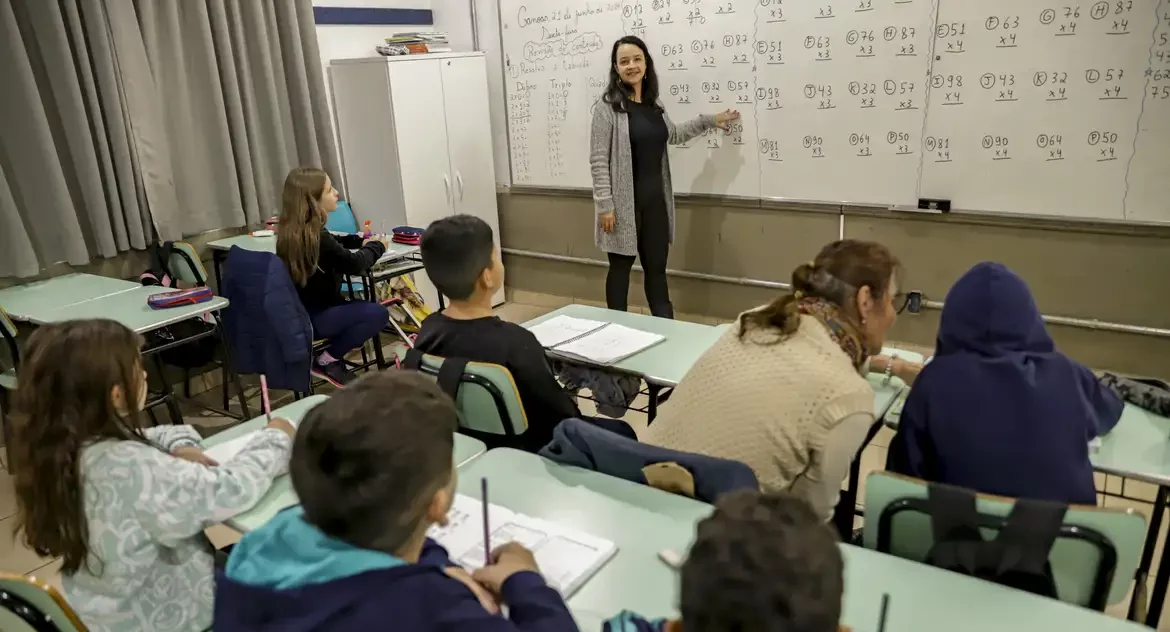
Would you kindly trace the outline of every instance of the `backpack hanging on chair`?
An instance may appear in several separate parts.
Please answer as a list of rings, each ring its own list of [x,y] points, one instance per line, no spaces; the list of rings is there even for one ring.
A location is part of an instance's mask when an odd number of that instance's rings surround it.
[[[976,495],[973,491],[944,485],[932,484],[927,489],[934,543],[927,555],[926,563],[931,565],[1043,596],[1058,598],[1056,584],[1049,560],[1051,549],[1060,533],[1068,506],[1046,501],[1017,500],[994,539],[985,539],[980,529],[981,519],[976,506]]]

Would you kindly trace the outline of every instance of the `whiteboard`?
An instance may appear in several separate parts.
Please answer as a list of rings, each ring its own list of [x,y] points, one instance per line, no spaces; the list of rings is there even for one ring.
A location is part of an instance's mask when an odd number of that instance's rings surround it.
[[[914,206],[921,197],[948,199],[957,210],[1139,221],[1170,221],[1170,0],[641,0],[499,0],[513,183],[521,186],[590,188],[588,155],[591,109],[605,88],[612,41],[628,33],[645,39],[658,71],[661,99],[675,122],[729,108],[739,109],[743,118],[730,135],[718,130],[669,150],[675,192],[682,193],[885,206]]]

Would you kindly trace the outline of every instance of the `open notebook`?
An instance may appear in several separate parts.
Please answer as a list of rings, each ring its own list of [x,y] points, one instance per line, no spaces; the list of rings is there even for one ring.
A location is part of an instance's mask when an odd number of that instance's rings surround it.
[[[542,346],[561,356],[606,366],[614,364],[665,340],[665,336],[630,328],[618,324],[582,319],[561,315],[538,324],[530,328]]]
[[[256,434],[259,430],[242,434],[242,435],[218,444],[212,447],[204,449],[204,453],[219,463],[225,463],[239,453]],[[290,420],[290,422],[295,427],[299,425],[299,420],[295,421]]]
[[[515,541],[532,551],[546,581],[566,598],[574,593],[616,553],[617,549],[613,542],[594,537],[560,525],[514,512],[494,504],[489,504],[489,521],[491,529],[491,544],[493,548]],[[427,534],[446,548],[453,561],[472,572],[485,564],[482,518],[482,504],[476,499],[461,494],[456,496],[445,527],[433,526]]]

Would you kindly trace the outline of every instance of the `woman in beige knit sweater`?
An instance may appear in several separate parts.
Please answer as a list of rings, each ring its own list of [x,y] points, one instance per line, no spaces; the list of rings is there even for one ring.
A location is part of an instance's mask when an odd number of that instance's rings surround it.
[[[744,462],[753,469],[766,491],[786,490],[806,499],[825,520],[831,518],[841,485],[874,420],[874,393],[863,375],[869,371],[888,372],[912,382],[920,366],[878,355],[904,299],[898,293],[899,262],[885,247],[875,243],[845,240],[827,245],[812,262],[797,267],[791,276],[794,293],[780,297],[767,306],[742,314],[735,325],[696,362],[640,439],[652,445]]]

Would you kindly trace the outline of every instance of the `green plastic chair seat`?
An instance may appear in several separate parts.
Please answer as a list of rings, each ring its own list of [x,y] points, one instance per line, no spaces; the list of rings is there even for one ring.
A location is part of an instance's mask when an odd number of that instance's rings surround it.
[[[1070,506],[1063,523],[1092,529],[1109,539],[1117,551],[1117,562],[1106,601],[1112,605],[1125,599],[1132,583],[1144,543],[1146,528],[1146,517],[1131,509]],[[1058,538],[1051,551],[1049,559],[1061,601],[1088,607],[1100,557],[1099,549],[1088,542],[1069,538]],[[867,548],[877,550],[881,514],[886,507],[901,499],[927,499],[928,485],[923,481],[886,472],[873,472],[866,478],[864,543]],[[933,543],[933,535],[929,516],[918,512],[904,511],[894,516],[891,522],[890,554],[923,563]],[[977,510],[984,515],[1003,517],[1009,514],[1015,501],[1009,498],[979,494],[977,498]],[[994,530],[984,529],[984,537],[994,537]]]

